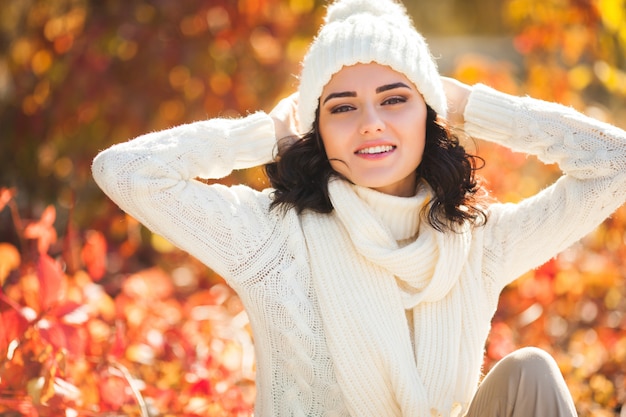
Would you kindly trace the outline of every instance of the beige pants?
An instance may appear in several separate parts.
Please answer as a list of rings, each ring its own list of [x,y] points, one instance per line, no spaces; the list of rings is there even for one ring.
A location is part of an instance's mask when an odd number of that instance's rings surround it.
[[[495,365],[482,382],[470,406],[467,417],[552,417],[577,416],[575,405],[555,360],[548,354],[542,350],[535,348],[523,348],[507,356]]]

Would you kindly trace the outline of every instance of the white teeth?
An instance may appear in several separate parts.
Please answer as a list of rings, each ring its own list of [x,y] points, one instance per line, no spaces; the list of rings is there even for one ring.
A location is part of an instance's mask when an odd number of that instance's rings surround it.
[[[357,152],[359,154],[375,154],[384,153],[392,151],[394,147],[390,145],[385,145],[387,146],[376,146],[362,149]]]

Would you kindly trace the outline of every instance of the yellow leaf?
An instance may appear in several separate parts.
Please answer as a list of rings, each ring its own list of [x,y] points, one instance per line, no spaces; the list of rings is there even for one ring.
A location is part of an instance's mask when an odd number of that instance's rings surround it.
[[[20,254],[16,248],[12,245],[8,243],[0,243],[0,286],[3,285],[6,278],[12,270],[16,269],[21,263],[21,258]]]
[[[578,65],[570,70],[568,73],[568,79],[569,83],[573,89],[578,90],[582,90],[587,87],[592,80],[593,76],[591,69],[585,65]]]
[[[311,12],[314,6],[314,0],[290,0],[289,5],[292,12],[296,14],[305,14]]]
[[[610,31],[616,32],[623,26],[626,19],[626,1],[622,0],[600,0],[598,7],[604,24]]]
[[[38,75],[42,75],[44,73],[49,69],[52,64],[53,59],[52,55],[48,50],[43,49],[36,52],[33,56],[31,62],[31,66],[34,73]]]

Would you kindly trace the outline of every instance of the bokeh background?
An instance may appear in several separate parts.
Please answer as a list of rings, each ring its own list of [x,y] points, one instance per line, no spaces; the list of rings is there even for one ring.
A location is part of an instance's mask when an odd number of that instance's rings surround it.
[[[215,116],[235,116],[258,110],[269,110],[281,97],[296,90],[299,63],[324,14],[324,2],[317,0],[0,0],[0,315],[0,416],[250,416],[254,398],[254,352],[248,321],[236,295],[212,271],[151,233],[108,201],[90,177],[90,162],[99,150],[151,130]],[[481,82],[513,94],[528,95],[569,105],[592,116],[626,128],[626,0],[405,0],[406,7],[427,39],[443,73],[471,84]],[[536,271],[532,271],[505,290],[486,350],[485,369],[514,348],[531,345],[544,348],[556,357],[582,416],[625,416],[626,388],[626,210],[622,208],[588,237]],[[493,194],[503,201],[517,201],[540,190],[560,175],[557,168],[479,141],[474,150],[488,161],[482,173]],[[236,172],[222,182],[268,186],[261,168]]]

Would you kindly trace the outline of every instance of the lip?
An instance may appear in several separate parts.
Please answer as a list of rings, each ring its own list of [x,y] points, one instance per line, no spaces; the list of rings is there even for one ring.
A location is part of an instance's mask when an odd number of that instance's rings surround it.
[[[354,155],[360,157],[368,159],[378,159],[383,158],[393,153],[397,148],[397,146],[387,141],[371,141],[361,145],[354,151]]]

